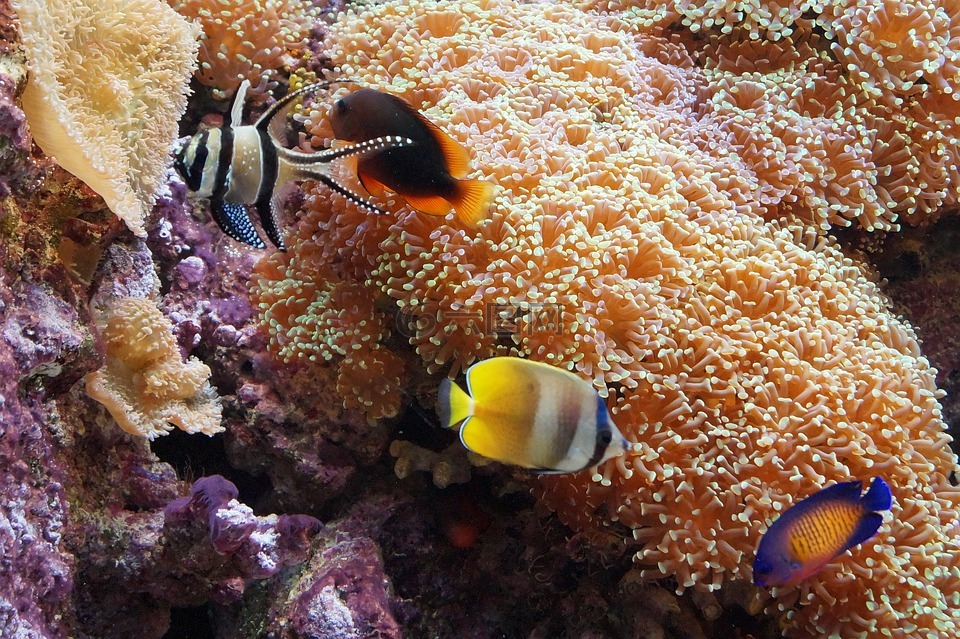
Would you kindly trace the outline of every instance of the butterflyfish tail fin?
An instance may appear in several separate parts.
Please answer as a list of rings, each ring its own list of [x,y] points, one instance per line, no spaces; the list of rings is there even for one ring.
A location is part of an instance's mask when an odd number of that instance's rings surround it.
[[[880,477],[875,477],[866,493],[862,496],[861,503],[865,511],[878,511],[889,510],[892,505],[892,494],[889,485]]]
[[[440,385],[438,395],[437,410],[441,425],[445,428],[453,428],[473,415],[474,404],[472,398],[456,384],[448,379],[444,379]]]
[[[486,215],[494,194],[494,184],[481,180],[458,180],[456,188],[456,194],[451,202],[460,220],[471,227],[476,226]]]

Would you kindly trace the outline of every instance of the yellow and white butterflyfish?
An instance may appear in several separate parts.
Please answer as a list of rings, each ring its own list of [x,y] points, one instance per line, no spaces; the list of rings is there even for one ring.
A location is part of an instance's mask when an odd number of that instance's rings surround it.
[[[467,392],[448,379],[441,383],[438,400],[438,411],[442,424],[449,429],[460,425],[460,439],[466,448],[482,456],[542,473],[570,473],[593,467],[628,450],[632,447],[612,422],[605,403],[591,384],[572,373],[553,366],[516,357],[494,357],[471,366],[466,372]]]

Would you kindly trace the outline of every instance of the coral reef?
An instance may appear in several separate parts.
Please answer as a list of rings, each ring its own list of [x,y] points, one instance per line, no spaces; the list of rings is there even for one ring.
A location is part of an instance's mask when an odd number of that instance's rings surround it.
[[[960,266],[956,254],[956,247],[960,245],[960,218],[953,214],[929,226],[907,229],[887,237],[870,256],[870,261],[876,265],[884,292],[892,298],[894,310],[914,325],[922,345],[923,353],[937,370],[937,387],[946,391],[946,396],[941,400],[944,420],[948,425],[955,443],[960,441],[960,344],[956,329],[960,322],[960,298],[953,293],[960,288]]]
[[[31,269],[27,278],[16,277],[5,271],[0,278],[0,422],[0,499],[0,550],[4,558],[0,573],[0,635],[11,637],[68,637],[75,617],[70,601],[74,584],[74,561],[63,542],[67,524],[67,473],[59,454],[59,412],[48,396],[52,388],[69,387],[82,373],[96,365],[97,355],[88,325],[89,319],[78,312],[82,307],[61,267],[45,271]]]
[[[165,179],[171,145],[177,137],[177,124],[186,107],[187,84],[195,66],[198,30],[159,0],[97,0],[90,2],[59,0],[42,3],[13,1],[31,74],[21,100],[33,138],[46,153],[96,191],[137,236],[145,236],[145,219]]]
[[[442,451],[436,452],[419,446],[409,441],[396,439],[391,442],[389,449],[390,454],[397,459],[394,468],[395,475],[402,480],[417,472],[429,472],[435,487],[442,489],[454,484],[466,483],[471,479],[470,464],[476,457],[458,443],[452,444]]]
[[[257,263],[253,299],[269,332],[268,348],[283,362],[299,361],[316,364],[336,360],[338,365],[337,390],[345,407],[351,409],[362,408],[370,419],[395,416],[401,405],[401,377],[404,362],[385,346],[389,335],[387,314],[377,309],[376,301],[361,283],[342,280],[319,256],[305,248],[289,256],[285,253],[273,253]],[[297,222],[298,229],[311,229],[314,217],[307,216]]]
[[[330,335],[350,341],[350,354],[380,353],[341,328],[344,312],[381,330],[384,293],[409,317],[410,339],[428,369],[456,374],[475,359],[498,354],[520,354],[575,370],[607,394],[617,424],[640,449],[595,473],[541,480],[537,493],[573,527],[590,531],[615,522],[640,544],[637,558],[647,579],[672,577],[682,589],[711,590],[733,580],[749,580],[749,559],[767,523],[797,497],[829,482],[881,474],[894,485],[897,508],[880,536],[800,588],[775,589],[768,606],[792,637],[913,632],[907,623],[955,634],[960,619],[948,603],[960,593],[960,571],[953,567],[960,545],[955,528],[960,495],[947,478],[956,466],[940,416],[933,373],[910,330],[886,311],[886,300],[864,272],[818,231],[853,219],[865,229],[891,228],[898,214],[955,202],[956,180],[922,164],[929,143],[942,146],[950,127],[927,110],[895,109],[856,89],[864,80],[830,59],[808,28],[774,44],[721,36],[673,36],[629,11],[585,11],[564,5],[492,2],[462,3],[456,12],[436,3],[386,3],[352,13],[337,25],[332,56],[344,75],[398,92],[474,152],[479,166],[500,185],[496,209],[478,233],[401,210],[394,219],[370,218],[321,188],[309,194],[286,253],[258,264],[255,294],[274,343],[290,340],[304,358]],[[367,300],[336,308],[310,308],[310,292],[330,286],[366,289]],[[316,141],[329,138],[320,109],[306,115]]]
[[[105,405],[125,431],[151,439],[168,432],[174,425],[190,433],[214,434],[222,431],[220,398],[209,382],[210,368],[194,357],[183,362],[172,331],[172,323],[157,307],[154,299],[139,297],[122,297],[111,301],[98,315],[97,322],[105,342],[106,363],[102,367],[86,377],[86,388],[90,396]]]
[[[105,364],[86,376],[86,389],[89,395],[108,408],[118,425],[129,433],[150,439],[168,433],[174,425],[190,433],[214,434],[222,431],[220,398],[209,382],[210,368],[193,356],[183,361],[173,330],[173,322],[156,307],[160,282],[154,270],[151,253],[145,244],[139,240],[131,244],[116,242],[107,249],[101,262],[93,291],[91,306],[105,346]]]
[[[946,478],[957,462],[946,446],[934,377],[911,330],[890,315],[871,275],[824,236],[824,226],[892,227],[903,219],[930,220],[955,199],[949,34],[956,11],[943,2],[905,20],[921,37],[898,60],[881,50],[892,33],[868,5],[803,5],[805,15],[772,12],[787,26],[748,33],[759,18],[677,18],[666,5],[658,18],[639,6],[483,2],[357,4],[335,29],[333,55],[342,72],[404,95],[479,156],[478,170],[502,188],[490,219],[477,230],[407,211],[372,219],[321,188],[308,190],[287,255],[250,252],[224,237],[175,179],[159,197],[145,241],[133,239],[95,193],[32,149],[18,95],[27,78],[7,0],[0,0],[0,547],[0,634],[41,639],[198,636],[178,624],[191,615],[213,636],[338,637],[684,637],[957,636],[957,491]],[[553,362],[592,379],[641,450],[592,474],[535,480],[492,464],[478,467],[420,405],[431,406],[439,373],[456,372],[476,359],[508,352]],[[876,473],[894,483],[897,506],[878,536],[802,587],[771,592],[749,585],[752,548],[774,514],[825,482]],[[171,363],[188,367],[220,391],[224,431],[211,438],[178,431],[153,441],[122,431],[106,408],[86,395],[82,380],[122,350],[136,351],[128,329],[147,326]],[[314,24],[301,60],[281,52],[301,83],[323,71],[322,27]],[[946,328],[926,345],[948,373],[954,339]],[[872,27],[877,56],[833,47]],[[908,234],[900,242],[925,265],[940,244]],[[321,104],[301,115],[316,141],[327,137]],[[143,323],[106,321],[115,303],[134,305]],[[945,327],[945,300],[914,315],[928,325]],[[209,108],[202,92],[184,127]],[[944,293],[935,276],[915,293]]]
[[[200,44],[198,78],[201,83],[214,88],[214,96],[221,100],[231,97],[244,79],[250,80],[252,88],[249,95],[254,98],[264,98],[277,84],[278,71],[284,66],[290,66],[300,50],[306,46],[306,37],[312,25],[320,17],[321,5],[311,0],[170,0],[170,5],[179,13],[198,22],[203,32]]]

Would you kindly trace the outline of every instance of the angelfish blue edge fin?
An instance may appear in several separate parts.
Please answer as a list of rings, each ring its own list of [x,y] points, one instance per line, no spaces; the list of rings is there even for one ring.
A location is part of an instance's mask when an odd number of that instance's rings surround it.
[[[878,511],[889,510],[892,506],[892,494],[889,485],[880,477],[875,477],[872,482],[869,488],[862,498],[861,503],[865,511]]]
[[[844,552],[866,541],[876,534],[883,521],[883,516],[879,513],[870,513],[863,516],[844,548]]]

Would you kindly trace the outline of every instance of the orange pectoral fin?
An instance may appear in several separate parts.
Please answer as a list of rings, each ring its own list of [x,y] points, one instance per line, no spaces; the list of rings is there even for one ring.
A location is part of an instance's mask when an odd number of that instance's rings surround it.
[[[362,187],[372,196],[380,198],[384,196],[386,188],[383,184],[359,170],[357,174]]]
[[[442,216],[446,215],[450,211],[452,207],[451,203],[439,196],[417,196],[409,195],[401,192],[397,192],[406,202],[411,207],[421,212],[433,215]]]
[[[459,180],[456,189],[457,193],[452,203],[459,219],[466,224],[472,227],[485,218],[494,193],[494,185],[488,182],[480,180]]]

